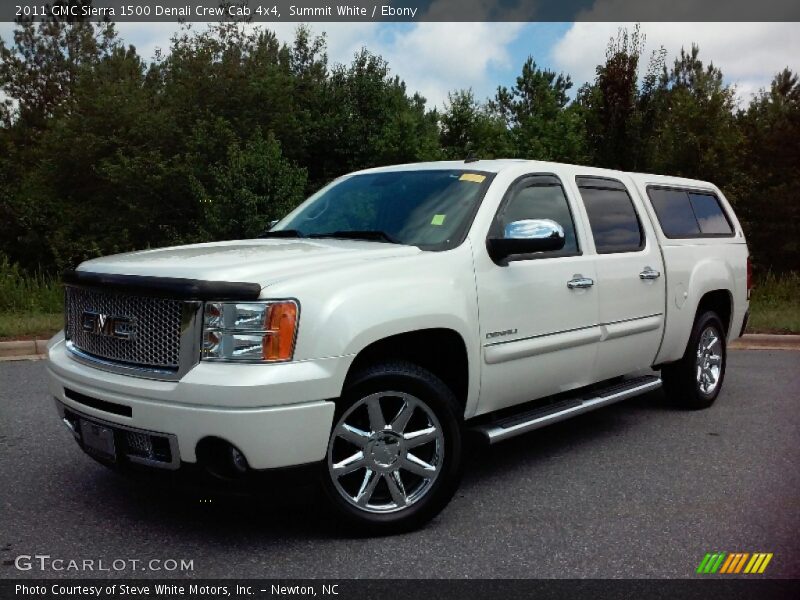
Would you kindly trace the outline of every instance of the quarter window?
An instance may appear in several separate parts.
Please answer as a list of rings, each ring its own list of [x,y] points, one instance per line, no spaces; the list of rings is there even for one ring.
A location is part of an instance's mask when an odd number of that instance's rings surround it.
[[[723,212],[718,200],[715,196],[709,194],[689,193],[689,197],[701,231],[704,235],[728,235],[732,234],[732,230],[731,226]]]
[[[607,184],[601,178],[576,178],[588,215],[597,253],[602,254],[639,251],[643,246],[643,236],[639,221],[631,199],[621,182],[609,180]]]

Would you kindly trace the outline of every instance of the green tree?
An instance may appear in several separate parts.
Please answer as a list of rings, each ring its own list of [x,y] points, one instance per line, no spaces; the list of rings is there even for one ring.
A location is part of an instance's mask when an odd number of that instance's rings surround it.
[[[736,183],[737,167],[743,142],[741,131],[737,126],[735,114],[737,109],[735,89],[725,84],[722,71],[711,63],[706,67],[699,58],[699,48],[694,44],[689,52],[682,50],[671,69],[664,69],[654,94],[658,112],[658,124],[653,133],[649,166],[655,172],[712,180],[722,188]]]
[[[507,126],[505,120],[489,111],[486,106],[480,104],[476,101],[472,90],[461,90],[449,94],[444,112],[440,116],[440,142],[444,156],[450,159],[466,159],[469,155],[486,159],[510,157],[514,154],[510,130]]]
[[[395,76],[391,76],[388,65],[384,59],[362,48],[348,66],[338,64],[334,66],[324,88],[325,107],[319,117],[319,127],[316,131],[318,141],[307,163],[315,168],[309,173],[316,184],[353,170],[386,164],[435,159],[439,155],[437,113],[426,111],[424,98],[417,94],[409,96],[404,82]]]
[[[75,96],[82,74],[96,67],[121,47],[112,23],[92,23],[82,18],[18,19],[12,41],[0,40],[0,90],[5,98],[0,105],[0,143],[3,147],[0,167],[0,250],[27,267],[34,268],[40,265],[50,268],[55,262],[49,216],[57,212],[60,219],[71,218],[68,211],[54,210],[57,201],[48,182],[39,175],[61,167],[60,157],[50,154],[48,135],[54,123],[71,116],[78,103]],[[80,7],[91,2],[56,0],[55,6],[76,5]],[[70,152],[77,149],[70,144]]]
[[[594,82],[583,87],[572,102],[570,76],[542,69],[529,57],[512,88],[500,87],[492,101],[478,102],[470,90],[453,92],[442,113],[427,108],[424,97],[412,93],[382,58],[362,48],[347,65],[329,65],[324,38],[300,26],[292,43],[280,43],[273,32],[229,21],[198,30],[189,24],[175,35],[165,53],[149,64],[117,38],[113,24],[50,18],[42,22],[18,20],[12,41],[0,40],[0,253],[27,270],[65,268],[91,256],[148,247],[258,234],[313,190],[345,172],[385,164],[467,156],[535,158],[659,172],[711,180],[722,186],[743,219],[755,259],[761,268],[798,269],[799,124],[798,77],[787,69],[746,107],[739,109],[735,91],[713,64],[704,65],[695,46],[666,68],[663,48],[652,54],[643,78],[639,76],[644,40],[637,27],[612,39]],[[57,0],[58,4],[87,4],[89,0]]]
[[[71,111],[51,120],[41,133],[36,150],[40,157],[22,177],[16,199],[17,214],[25,225],[26,234],[16,242],[22,245],[17,251],[28,257],[39,255],[37,261],[62,268],[94,255],[179,241],[187,221],[196,221],[187,211],[185,179],[175,167],[175,158],[165,154],[163,147],[169,148],[169,129],[146,82],[145,66],[134,50],[119,47],[93,67],[80,70],[73,89],[74,105]]]
[[[515,157],[570,162],[583,162],[586,157],[582,123],[578,110],[567,106],[569,101],[568,92],[573,85],[569,76],[538,67],[531,56],[523,65],[522,72],[511,89],[502,86],[498,88],[495,98],[489,104],[489,110],[505,122],[511,133]]]
[[[228,148],[226,158],[210,169],[210,184],[204,184],[195,180],[194,190],[203,214],[203,227],[208,236],[214,239],[247,238],[256,237],[268,229],[271,221],[281,218],[303,200],[306,181],[306,172],[283,157],[280,146],[273,134],[263,137],[260,131],[256,131],[252,138],[242,145],[233,142]]]
[[[9,44],[0,38],[0,86],[8,97],[0,106],[0,119],[8,126],[13,121],[35,128],[43,127],[46,119],[62,108],[67,108],[79,71],[86,66],[96,64],[119,45],[114,25],[108,22],[94,23],[82,17],[45,17],[37,22],[30,18],[18,18],[13,43]],[[55,0],[51,6],[58,7],[91,5],[93,0]]]
[[[638,73],[645,44],[645,37],[637,24],[631,32],[623,28],[609,42],[604,63],[597,66],[595,82],[583,86],[578,95],[578,101],[586,128],[586,138],[593,165],[626,170],[644,170],[649,168],[649,144],[657,118],[658,107],[653,98],[658,72],[663,67],[664,49],[653,51],[648,64],[647,73],[640,87]]]
[[[770,269],[776,271],[800,270],[800,180],[798,169],[800,158],[800,83],[797,75],[787,68],[775,76],[769,89],[761,91],[748,108],[739,115],[744,143],[740,171],[744,182],[739,193],[738,212],[745,225],[748,240],[757,266],[762,270]]]

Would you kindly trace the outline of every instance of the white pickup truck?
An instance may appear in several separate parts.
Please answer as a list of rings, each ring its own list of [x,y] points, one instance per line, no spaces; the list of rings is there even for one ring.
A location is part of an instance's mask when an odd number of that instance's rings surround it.
[[[741,226],[720,190],[708,182],[517,159],[393,165],[346,175],[324,187],[259,238],[140,251],[87,261],[65,276],[66,326],[49,344],[49,384],[61,417],[85,451],[108,465],[175,469],[191,464],[224,480],[248,480],[264,470],[307,464],[316,471],[331,503],[346,519],[377,532],[417,527],[443,508],[455,492],[462,467],[462,441],[467,430],[477,431],[491,443],[661,387],[674,402],[689,408],[708,408],[720,393],[726,367],[726,343],[742,334],[748,316],[749,256]]]

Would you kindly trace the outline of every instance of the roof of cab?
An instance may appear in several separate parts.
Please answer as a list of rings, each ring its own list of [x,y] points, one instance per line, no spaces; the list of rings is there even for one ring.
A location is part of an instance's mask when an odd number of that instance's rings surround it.
[[[392,172],[397,171],[450,169],[457,170],[472,170],[496,173],[511,166],[517,166],[522,163],[535,162],[522,159],[493,159],[495,160],[451,161],[437,161],[401,164],[378,167],[358,171],[358,173]]]
[[[400,171],[449,169],[471,171],[469,170],[497,173],[509,168],[518,167],[526,163],[537,169],[545,169],[550,165],[569,168],[574,171],[582,171],[578,174],[612,177],[617,177],[624,173],[646,183],[669,183],[700,187],[715,187],[710,182],[679,177],[616,170],[573,164],[521,159],[492,159],[494,160],[450,161],[435,161],[392,165],[372,168],[359,171],[356,173],[395,172]]]

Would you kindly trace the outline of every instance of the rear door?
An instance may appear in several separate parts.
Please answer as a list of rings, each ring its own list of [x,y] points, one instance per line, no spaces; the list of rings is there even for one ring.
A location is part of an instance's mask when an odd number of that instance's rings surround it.
[[[664,324],[665,302],[665,279],[662,256],[651,223],[624,183],[616,179],[592,176],[577,176],[575,180],[587,214],[596,254],[597,292],[601,333],[594,373],[598,381],[652,366],[660,345]]]

